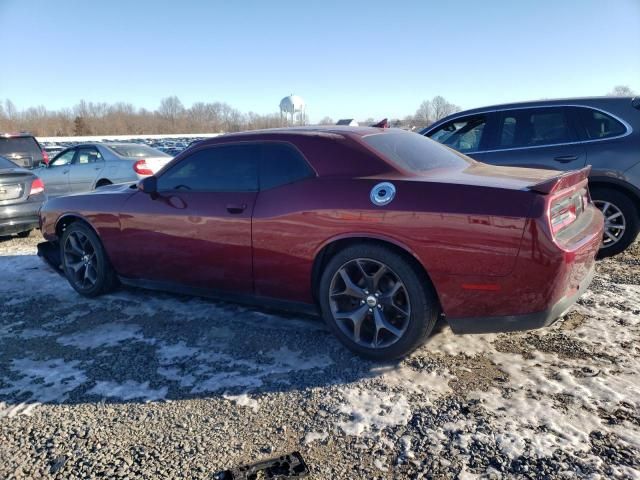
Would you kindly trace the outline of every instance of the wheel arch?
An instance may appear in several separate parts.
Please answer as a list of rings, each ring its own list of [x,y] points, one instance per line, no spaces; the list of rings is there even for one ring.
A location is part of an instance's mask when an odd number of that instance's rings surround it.
[[[417,255],[407,246],[401,242],[395,239],[381,235],[363,234],[348,234],[338,236],[327,240],[318,250],[314,258],[311,275],[311,281],[312,295],[316,303],[318,302],[318,295],[320,279],[324,268],[333,256],[343,249],[354,244],[366,243],[379,245],[387,247],[403,256],[416,270],[421,277],[430,284],[435,294],[438,301],[438,307],[442,312],[442,306],[437,288],[424,265]]]
[[[97,230],[91,223],[88,219],[80,214],[76,213],[67,213],[60,216],[56,222],[55,229],[56,237],[60,240],[65,229],[70,225],[75,222],[81,222],[85,224],[92,229],[95,234],[100,238],[100,236]]]
[[[615,189],[615,190],[628,196],[640,213],[640,189],[636,188],[628,183],[614,178],[604,177],[589,177],[589,186],[590,190],[601,188]]]
[[[94,190],[99,187],[113,184],[113,182],[107,178],[103,178],[105,177],[101,178],[97,181],[96,182],[94,186]]]

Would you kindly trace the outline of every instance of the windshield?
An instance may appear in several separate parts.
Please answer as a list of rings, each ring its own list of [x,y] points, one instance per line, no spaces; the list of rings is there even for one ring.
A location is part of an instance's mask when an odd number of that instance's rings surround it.
[[[383,133],[370,135],[363,137],[363,141],[398,167],[404,170],[418,173],[440,168],[458,167],[462,168],[472,163],[471,159],[452,151],[421,135],[407,132],[399,132],[395,133]]]
[[[171,158],[171,156],[165,153],[147,146],[141,145],[109,145],[109,148],[121,156],[129,158],[137,158],[160,157],[164,157]]]

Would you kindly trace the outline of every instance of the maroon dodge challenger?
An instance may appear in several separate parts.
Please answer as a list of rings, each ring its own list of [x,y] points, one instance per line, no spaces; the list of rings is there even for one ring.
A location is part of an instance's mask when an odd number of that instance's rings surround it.
[[[112,290],[118,283],[253,303],[265,307],[321,313],[330,328],[345,345],[362,356],[377,359],[392,359],[408,354],[427,338],[441,312],[455,333],[499,332],[544,327],[563,314],[589,285],[603,229],[603,216],[590,200],[587,184],[588,168],[569,172],[490,166],[473,160],[417,134],[394,129],[317,127],[268,130],[225,135],[193,145],[156,174],[135,184],[105,186],[96,192],[51,199],[41,210],[41,229],[47,241],[39,245],[39,254],[62,272],[77,292],[90,298]]]

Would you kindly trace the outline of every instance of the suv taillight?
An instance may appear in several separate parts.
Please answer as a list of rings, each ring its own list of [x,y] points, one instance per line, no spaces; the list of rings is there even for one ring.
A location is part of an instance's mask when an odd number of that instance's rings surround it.
[[[42,180],[38,178],[37,178],[32,181],[32,182],[29,195],[35,195],[43,193],[45,189],[44,184]]]
[[[141,175],[153,175],[153,171],[147,166],[145,158],[140,160],[136,161],[133,166],[134,171],[138,174]]]
[[[575,190],[552,197],[549,206],[549,221],[552,233],[554,236],[577,220],[584,210],[585,206],[589,201],[588,191],[585,187],[580,189]]]
[[[43,149],[40,151],[42,152],[43,162],[47,165],[48,165],[50,160],[47,152]]]

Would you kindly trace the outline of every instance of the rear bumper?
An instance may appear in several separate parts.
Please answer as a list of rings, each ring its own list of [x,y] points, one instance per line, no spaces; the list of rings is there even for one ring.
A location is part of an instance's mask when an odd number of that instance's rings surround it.
[[[494,333],[529,330],[545,327],[550,325],[565,314],[568,310],[587,289],[592,281],[595,271],[595,264],[592,264],[586,275],[579,284],[574,293],[565,296],[558,301],[549,309],[535,313],[515,315],[484,317],[450,318],[448,322],[453,332],[458,334],[473,333]]]
[[[8,235],[39,228],[39,219],[38,212],[43,202],[39,202],[29,202],[12,205],[0,206],[0,235]]]

